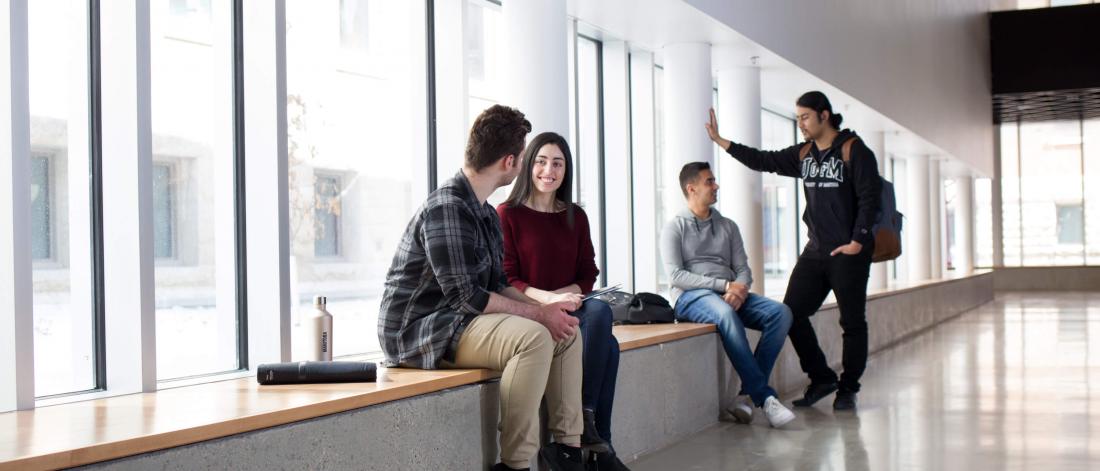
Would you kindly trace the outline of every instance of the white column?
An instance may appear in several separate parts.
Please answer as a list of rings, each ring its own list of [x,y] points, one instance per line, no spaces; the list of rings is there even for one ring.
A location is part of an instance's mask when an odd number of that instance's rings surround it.
[[[664,120],[665,140],[662,175],[665,191],[663,197],[666,217],[671,217],[686,204],[677,178],[684,163],[699,161],[713,163],[713,143],[709,140],[703,127],[712,103],[712,79],[710,45],[705,43],[680,43],[665,46],[663,50],[664,62]]]
[[[879,174],[885,177],[885,166],[886,162],[889,157],[886,151],[886,142],[885,133],[881,131],[876,131],[860,137],[873,153],[876,159]],[[871,266],[868,288],[870,290],[879,290],[887,288],[888,278],[888,264],[884,262],[882,263],[873,263]]]
[[[943,275],[944,258],[942,249],[943,245],[943,203],[941,171],[941,160],[929,158],[929,197],[928,201],[930,213],[928,230],[930,237],[930,278],[939,280]]]
[[[973,274],[974,232],[973,203],[973,178],[968,175],[958,177],[956,181],[957,199],[955,220],[957,229],[958,259],[955,269],[962,274]]]
[[[629,172],[632,167],[631,150],[628,45],[622,41],[605,41],[603,45],[602,63],[604,84],[603,91],[604,135],[604,165],[605,173],[604,186],[606,223],[604,227],[606,239],[606,256],[605,279],[608,286],[621,283],[625,288],[633,291],[633,268],[632,179]]]
[[[16,409],[30,409],[34,407],[33,310],[31,245],[30,183],[31,177],[30,162],[28,20],[27,0],[0,0],[0,123],[0,154],[0,200],[0,412]]]
[[[567,27],[566,0],[523,0],[503,2],[503,17],[508,45],[505,61],[508,77],[506,82],[510,88],[506,104],[516,107],[526,115],[533,128],[532,136],[545,131],[552,131],[565,136],[569,135],[568,77]]]
[[[103,211],[105,313],[108,387],[115,393],[147,392],[156,390],[156,349],[154,295],[151,117],[150,6],[147,2],[103,2],[101,6],[102,95]]]
[[[931,214],[929,199],[929,162],[927,156],[917,156],[907,159],[909,205],[908,223],[902,233],[907,234],[903,251],[908,251],[909,281],[919,281],[929,279],[931,272],[931,235],[929,230]]]
[[[249,368],[268,362],[290,361],[291,353],[289,259],[290,255],[288,185],[286,55],[286,9],[284,0],[269,2],[244,2],[244,51],[246,207],[248,330]]]
[[[717,164],[720,168],[719,195],[723,214],[737,224],[743,239],[753,277],[752,292],[763,295],[765,288],[762,195],[762,175],[758,172],[751,170],[728,156],[722,156]],[[721,134],[732,141],[757,148],[761,147],[761,109],[760,68],[751,67],[731,67],[718,71],[718,119]]]
[[[630,55],[630,80],[632,160],[632,188],[634,204],[634,274],[635,292],[656,292],[658,276],[657,255],[657,236],[663,222],[656,220],[656,210],[661,203],[657,197],[657,175],[655,166],[656,134],[654,79],[654,61],[652,52],[635,52]]]

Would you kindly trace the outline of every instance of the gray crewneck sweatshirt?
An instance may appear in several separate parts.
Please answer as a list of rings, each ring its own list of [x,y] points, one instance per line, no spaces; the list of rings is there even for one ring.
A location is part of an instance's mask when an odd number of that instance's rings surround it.
[[[731,220],[724,217],[713,207],[708,219],[697,219],[690,210],[685,208],[666,224],[661,234],[660,245],[663,262],[671,287],[672,305],[683,292],[696,289],[709,289],[721,294],[725,292],[727,281],[733,281],[751,287],[752,275],[738,226]]]

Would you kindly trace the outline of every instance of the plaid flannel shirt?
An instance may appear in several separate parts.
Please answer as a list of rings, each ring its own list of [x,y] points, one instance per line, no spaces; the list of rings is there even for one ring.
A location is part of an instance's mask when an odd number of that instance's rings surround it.
[[[453,360],[455,347],[467,323],[486,308],[490,292],[499,292],[508,286],[503,269],[503,243],[499,216],[489,204],[479,202],[467,178],[461,171],[430,195],[408,225],[398,247],[387,276],[378,319],[378,331],[385,358],[384,365],[436,369],[442,359]]]

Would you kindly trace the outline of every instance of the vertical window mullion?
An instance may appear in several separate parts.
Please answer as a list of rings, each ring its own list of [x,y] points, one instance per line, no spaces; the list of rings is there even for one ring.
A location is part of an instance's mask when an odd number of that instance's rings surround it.
[[[101,89],[102,155],[112,156],[102,160],[102,238],[112,242],[103,246],[104,320],[106,326],[107,386],[109,391],[120,393],[156,390],[156,342],[154,296],[154,266],[152,188],[150,6],[147,2],[107,2],[100,5],[100,62],[102,82],[113,85]]]
[[[88,123],[86,144],[88,153],[85,160],[90,178],[87,184],[88,219],[87,230],[90,238],[89,257],[78,257],[70,256],[70,260],[89,260],[88,275],[91,281],[90,292],[93,311],[93,327],[95,386],[96,390],[106,390],[108,386],[105,300],[102,186],[103,178],[102,114],[101,27],[100,0],[88,0],[86,17],[81,23],[87,27],[87,98],[86,107]]]
[[[232,0],[232,80],[233,120],[234,190],[235,216],[234,220],[235,240],[235,267],[236,277],[235,294],[237,318],[237,334],[238,368],[245,370],[250,368],[248,325],[248,283],[247,233],[246,164],[246,143],[244,53],[244,13],[243,0]]]
[[[289,237],[288,214],[287,91],[286,72],[286,2],[282,0],[269,2],[245,2],[242,7],[241,45],[244,103],[244,146],[248,151],[241,162],[248,171],[243,175],[245,207],[244,223],[248,230],[244,236],[249,252],[245,266],[248,274],[244,295],[250,314],[247,318],[247,356],[250,369],[261,363],[289,361],[291,356]]]
[[[30,206],[30,152],[28,20],[27,0],[0,0],[0,61],[0,121],[9,121],[10,125],[0,129],[0,180],[0,188],[6,189],[0,196],[0,302],[0,396],[0,411],[15,409],[29,409],[34,407],[33,312]]]

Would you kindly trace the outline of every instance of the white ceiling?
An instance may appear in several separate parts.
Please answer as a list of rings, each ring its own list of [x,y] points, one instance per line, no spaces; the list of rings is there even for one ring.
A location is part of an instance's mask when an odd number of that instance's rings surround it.
[[[705,42],[712,45],[712,64],[715,69],[751,64],[751,58],[756,57],[761,70],[762,105],[770,110],[793,115],[794,100],[806,90],[820,90],[828,95],[836,111],[844,115],[846,125],[864,135],[880,131],[887,132],[888,152],[895,157],[934,156],[953,163],[946,165],[955,174],[968,172],[978,174],[936,146],[844,92],[841,87],[826,82],[791,63],[681,0],[567,0],[568,13],[579,21],[578,31],[601,40],[625,40],[634,48],[654,52],[657,63],[662,64],[662,47],[668,44],[687,42]]]

